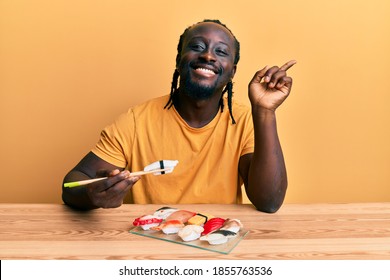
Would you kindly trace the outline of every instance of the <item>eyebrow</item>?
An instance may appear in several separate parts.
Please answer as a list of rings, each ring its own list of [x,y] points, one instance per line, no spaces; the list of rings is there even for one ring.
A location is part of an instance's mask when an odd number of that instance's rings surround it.
[[[200,36],[196,36],[189,38],[188,42],[189,41],[190,41],[194,39],[203,39],[206,37]],[[229,44],[223,41],[218,41],[218,43],[225,45],[228,47],[229,47]]]

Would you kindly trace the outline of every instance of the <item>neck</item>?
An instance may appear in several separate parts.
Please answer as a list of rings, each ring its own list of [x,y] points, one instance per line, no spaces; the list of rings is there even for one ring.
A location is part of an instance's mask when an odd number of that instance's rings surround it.
[[[196,128],[200,128],[206,125],[211,122],[219,111],[219,104],[222,94],[213,94],[210,98],[206,99],[195,99],[182,92],[179,90],[173,102],[176,110],[189,126]]]

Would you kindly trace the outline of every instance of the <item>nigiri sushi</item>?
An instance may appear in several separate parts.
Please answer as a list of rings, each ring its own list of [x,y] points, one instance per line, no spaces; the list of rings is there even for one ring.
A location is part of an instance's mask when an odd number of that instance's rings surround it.
[[[145,215],[138,218],[137,218],[133,221],[133,225],[135,226],[139,226],[144,230],[148,230],[152,227],[158,226],[163,220],[160,218],[156,216],[152,215]]]
[[[190,225],[202,225],[208,221],[210,219],[215,217],[213,215],[207,214],[197,213],[197,214],[189,219],[187,223]]]
[[[166,221],[173,220],[178,220],[182,222],[182,223],[186,223],[190,218],[196,215],[196,213],[194,212],[189,211],[185,210],[178,210],[169,215],[166,219]]]
[[[152,230],[161,231],[166,234],[173,234],[178,233],[179,230],[184,227],[184,224],[179,220],[168,220],[170,221],[165,221],[160,224],[160,225],[151,228]]]
[[[225,219],[217,217],[216,218],[212,218],[205,223],[203,227],[204,227],[204,232],[203,230],[202,235],[206,235],[221,228],[222,227],[224,222],[225,222]]]
[[[186,226],[179,230],[178,235],[183,241],[192,241],[198,239],[203,231],[204,230],[202,226],[196,225],[186,225]]]
[[[223,225],[220,229],[223,230],[228,230],[237,233],[243,226],[239,219],[227,219],[226,220]]]
[[[166,218],[174,212],[178,211],[180,209],[169,207],[164,207],[157,209],[153,215],[157,216],[165,220]]]
[[[200,237],[200,240],[204,241],[208,241],[210,245],[217,245],[225,243],[231,238],[237,237],[236,236],[237,234],[231,231],[225,230],[217,230],[207,235]]]

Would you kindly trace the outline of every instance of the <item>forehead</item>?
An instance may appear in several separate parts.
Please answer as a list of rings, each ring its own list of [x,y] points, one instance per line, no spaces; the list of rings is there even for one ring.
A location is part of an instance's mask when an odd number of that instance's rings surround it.
[[[203,22],[197,24],[193,26],[188,30],[186,35],[183,41],[188,41],[196,37],[202,37],[209,40],[213,40],[221,42],[226,44],[230,46],[234,49],[235,44],[235,40],[233,36],[230,31],[221,25],[216,23],[210,22]]]

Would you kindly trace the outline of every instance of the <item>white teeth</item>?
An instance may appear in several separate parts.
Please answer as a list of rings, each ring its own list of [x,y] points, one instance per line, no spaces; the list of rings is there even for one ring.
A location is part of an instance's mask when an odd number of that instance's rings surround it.
[[[205,73],[214,74],[215,74],[213,71],[205,68],[198,68],[195,70],[200,71]]]

